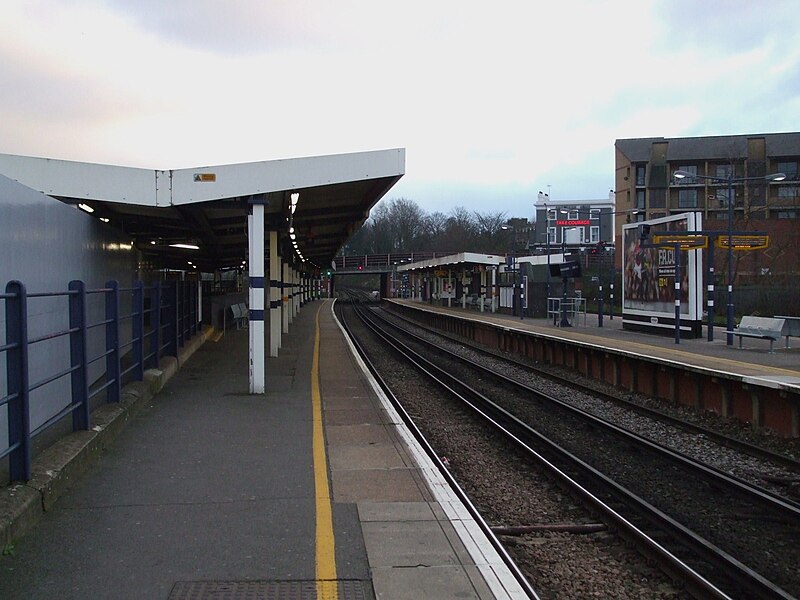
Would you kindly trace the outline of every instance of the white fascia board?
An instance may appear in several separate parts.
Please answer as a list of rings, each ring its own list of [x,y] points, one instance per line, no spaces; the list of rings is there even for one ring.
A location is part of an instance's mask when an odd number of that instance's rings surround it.
[[[156,191],[156,171],[147,169],[116,166],[34,157],[0,154],[0,173],[29,187],[48,195],[90,200],[96,200],[153,206],[157,206]]]
[[[556,264],[565,261],[563,260],[564,254],[552,254],[548,257],[547,255],[534,255],[523,257],[517,257],[517,263],[528,263],[534,265]]]
[[[0,154],[0,173],[38,191],[54,196],[152,206],[180,205],[248,195],[389,177],[401,177],[405,172],[405,148],[387,150],[278,160],[174,170],[155,170],[4,154]],[[194,177],[205,174],[214,176],[210,177]]]
[[[497,255],[488,255],[466,252],[468,253],[460,253],[412,263],[404,265],[398,266],[398,271],[408,271],[420,269],[429,269],[444,266],[448,266],[460,264],[469,264],[498,265],[504,262],[504,257]]]
[[[250,163],[211,166],[176,170],[172,172],[172,204],[178,205],[216,200],[226,198],[279,191],[306,188],[380,178],[402,176],[405,171],[405,148],[387,150],[265,161]]]

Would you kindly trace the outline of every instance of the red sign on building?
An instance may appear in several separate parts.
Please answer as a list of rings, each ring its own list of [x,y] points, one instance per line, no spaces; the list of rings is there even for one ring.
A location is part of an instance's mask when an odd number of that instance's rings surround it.
[[[556,221],[557,225],[562,226],[573,226],[590,225],[592,221],[588,220],[560,220]]]

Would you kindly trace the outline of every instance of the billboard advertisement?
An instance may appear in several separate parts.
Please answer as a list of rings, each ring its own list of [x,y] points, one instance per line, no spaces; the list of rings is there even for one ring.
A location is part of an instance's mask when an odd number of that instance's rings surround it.
[[[702,336],[702,250],[677,250],[673,247],[653,247],[653,234],[668,232],[682,233],[702,230],[701,213],[690,212],[623,226],[622,276],[623,290],[623,327],[629,329],[652,330],[666,334],[674,332],[676,297],[676,265],[679,258],[681,271],[679,296],[682,334],[689,336]],[[640,225],[649,225],[651,235],[643,241]]]

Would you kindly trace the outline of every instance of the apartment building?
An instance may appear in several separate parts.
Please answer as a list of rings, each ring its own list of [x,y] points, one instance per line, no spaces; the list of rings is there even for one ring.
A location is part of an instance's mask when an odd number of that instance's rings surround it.
[[[751,255],[750,273],[768,273],[776,270],[797,272],[800,255],[800,132],[700,137],[618,139],[615,143],[615,171],[616,211],[630,211],[635,220],[652,219],[689,211],[699,211],[702,215],[703,229],[715,230],[766,231],[770,236],[770,249]],[[786,177],[780,181],[770,181],[769,175],[782,172]],[[617,221],[615,231],[615,239],[621,234],[622,222]],[[685,176],[679,179],[673,175],[680,170]],[[729,213],[729,204],[732,200],[734,209]]]

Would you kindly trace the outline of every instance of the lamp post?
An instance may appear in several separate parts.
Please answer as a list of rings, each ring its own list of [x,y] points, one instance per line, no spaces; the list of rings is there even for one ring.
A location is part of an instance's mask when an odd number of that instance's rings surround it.
[[[538,197],[539,202],[543,204],[545,210],[546,220],[546,229],[545,233],[546,237],[546,248],[547,258],[546,291],[547,295],[546,304],[549,304],[550,290],[550,243],[549,228],[550,216],[547,202],[549,199],[549,194],[545,194],[539,190]]]
[[[677,170],[672,174],[675,179],[694,178],[713,181],[721,183],[727,183],[728,187],[727,210],[727,258],[728,262],[727,285],[727,314],[726,321],[727,345],[733,345],[733,332],[735,325],[733,284],[733,227],[734,205],[733,184],[751,181],[758,181],[775,182],[784,180],[787,176],[783,173],[776,173],[764,176],[754,177],[734,177],[735,168],[732,164],[727,177],[719,177],[695,174],[684,170]],[[709,301],[709,322],[712,323],[713,313],[713,297]],[[713,294],[713,281],[710,281],[710,290]]]

